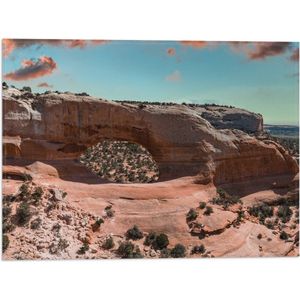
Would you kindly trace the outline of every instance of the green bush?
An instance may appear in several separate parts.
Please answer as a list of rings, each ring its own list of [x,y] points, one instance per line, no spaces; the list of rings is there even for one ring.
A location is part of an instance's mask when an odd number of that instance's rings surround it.
[[[160,253],[160,258],[168,258],[172,255],[170,253],[171,251],[171,250],[167,248],[165,248],[161,250]]]
[[[82,255],[86,253],[89,249],[89,244],[86,242],[83,243],[83,244],[77,252],[77,254]]]
[[[110,236],[107,238],[106,239],[103,245],[102,245],[104,249],[110,249],[114,247],[115,245],[113,238]]]
[[[96,223],[92,224],[92,228],[93,232],[96,232],[101,226],[102,223],[103,225],[104,221],[102,218],[98,218],[95,222]]]
[[[153,233],[155,232],[150,232],[146,237],[144,244],[148,246],[152,246],[155,250],[161,250],[165,248],[169,245],[169,240],[167,235],[163,233],[159,234]]]
[[[199,246],[194,246],[191,252],[193,254],[204,254],[206,250],[204,245],[202,244]]]
[[[40,187],[36,187],[33,193],[31,194],[32,202],[34,205],[38,205],[39,204],[41,199],[42,199],[43,193],[43,189]]]
[[[140,230],[135,224],[134,226],[127,231],[126,234],[127,239],[137,240],[143,238],[143,234]]]
[[[209,216],[212,212],[213,214],[213,208],[210,206],[206,206],[206,210],[204,211],[204,215],[205,215]]]
[[[5,233],[11,232],[15,229],[15,225],[13,224],[12,223],[9,219],[3,219],[2,222],[2,232]]]
[[[285,231],[281,231],[280,235],[280,239],[285,240],[286,240],[290,237],[289,236]]]
[[[186,220],[189,222],[194,220],[198,217],[198,213],[195,209],[191,208],[187,214],[186,216]]]
[[[274,213],[274,211],[273,207],[266,204],[260,204],[262,205],[254,206],[249,208],[249,212],[251,215],[256,217],[259,218],[260,222],[263,223],[264,223],[265,219],[268,218],[272,217]]]
[[[138,246],[135,247],[134,244],[129,241],[125,241],[120,244],[117,250],[117,252],[121,257],[122,258],[141,258],[143,257]]]
[[[32,91],[30,87],[28,86],[24,86],[22,89],[22,91],[30,92],[31,94]]]
[[[175,248],[172,248],[170,253],[171,257],[175,258],[179,258],[187,256],[186,255],[186,249],[184,245],[180,244],[177,244],[173,247]]]
[[[163,233],[162,233],[157,236],[155,241],[153,245],[154,248],[157,249],[161,250],[165,248],[169,245],[169,240],[167,235]]]
[[[206,206],[206,202],[201,202],[200,201],[199,206],[200,209],[204,209]]]
[[[280,218],[283,223],[287,223],[290,219],[293,213],[289,206],[285,205],[283,205],[279,207],[277,212],[277,216]]]
[[[226,193],[225,190],[221,189],[223,188],[219,188],[218,187],[217,192],[221,198],[225,198],[226,197]]]
[[[22,200],[27,200],[30,195],[29,188],[28,184],[27,183],[23,183],[20,187],[19,189],[19,193]]]
[[[144,245],[148,246],[152,246],[155,241],[156,241],[157,235],[155,232],[150,232],[146,237],[144,243]]]
[[[110,218],[114,217],[114,210],[113,212],[112,208],[108,209],[105,209],[106,215],[109,219]]]
[[[7,235],[3,235],[2,238],[2,253],[4,253],[7,249],[9,245],[9,239]]]
[[[19,226],[23,226],[28,223],[31,218],[32,214],[29,206],[26,202],[22,202],[17,209],[15,217],[16,217],[16,221]]]
[[[235,196],[231,196],[227,197],[224,198],[222,197],[217,198],[213,198],[211,201],[211,203],[218,205],[220,205],[225,209],[227,209],[229,206],[234,205],[241,202],[240,198],[239,198]]]
[[[3,219],[7,218],[11,213],[12,210],[11,207],[6,205],[7,206],[3,206],[2,211],[2,213]]]

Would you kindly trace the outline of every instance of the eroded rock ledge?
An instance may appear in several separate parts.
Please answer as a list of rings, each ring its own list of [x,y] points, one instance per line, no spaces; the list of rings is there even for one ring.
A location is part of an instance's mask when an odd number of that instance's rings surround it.
[[[218,183],[227,183],[265,176],[289,174],[292,176],[298,172],[297,162],[279,145],[258,140],[242,131],[254,132],[262,130],[262,116],[242,110],[228,107],[191,107],[184,105],[161,106],[155,105],[138,105],[114,102],[87,96],[80,96],[69,93],[61,94],[54,93],[38,95],[18,92],[17,98],[9,89],[4,91],[3,99],[4,113],[4,158],[18,158],[40,160],[56,160],[76,158],[88,147],[105,139],[124,140],[140,144],[147,148],[158,164],[161,179],[168,179],[186,176],[198,176],[199,180],[214,181]]]

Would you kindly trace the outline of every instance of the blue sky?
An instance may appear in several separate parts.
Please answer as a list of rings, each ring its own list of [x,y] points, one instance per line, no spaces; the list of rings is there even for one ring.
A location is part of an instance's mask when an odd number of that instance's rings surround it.
[[[265,123],[274,124],[298,124],[298,89],[299,59],[290,59],[300,45],[296,43],[289,43],[285,45],[279,45],[275,43],[252,43],[232,45],[228,43],[217,43],[209,42],[202,44],[193,44],[178,42],[113,41],[97,44],[75,44],[71,46],[66,44],[31,41],[27,43],[13,44],[12,48],[3,56],[3,72],[5,81],[18,87],[29,86],[36,92],[42,92],[49,89],[62,91],[85,92],[101,98],[158,101],[166,101],[198,103],[214,103],[232,105],[260,113],[264,116]],[[37,61],[42,57],[50,58],[55,67],[45,68],[42,61]],[[14,73],[23,74],[26,70],[26,76],[16,77]],[[47,84],[51,87],[38,87],[40,83]],[[27,61],[27,66],[21,66],[23,61]],[[31,75],[37,70],[36,76]]]

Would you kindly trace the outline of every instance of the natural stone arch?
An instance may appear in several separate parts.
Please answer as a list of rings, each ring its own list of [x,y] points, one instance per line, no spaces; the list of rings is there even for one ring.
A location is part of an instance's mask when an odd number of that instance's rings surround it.
[[[203,112],[183,105],[163,106],[155,106],[149,105],[142,107],[132,104],[123,104],[91,97],[76,96],[72,94],[45,94],[31,98],[18,99],[9,95],[4,97],[4,135],[10,137],[18,137],[19,142],[6,148],[11,152],[12,158],[16,152],[19,157],[35,160],[58,160],[74,158],[88,147],[106,138],[131,141],[140,144],[148,149],[159,166],[161,180],[189,176],[197,176],[198,180],[205,182],[211,181],[216,175],[215,182],[219,183],[236,181],[258,176],[266,176],[284,174],[295,174],[298,170],[297,162],[276,144],[267,144],[258,140],[239,130],[217,129],[201,116]],[[263,160],[267,155],[269,160]]]

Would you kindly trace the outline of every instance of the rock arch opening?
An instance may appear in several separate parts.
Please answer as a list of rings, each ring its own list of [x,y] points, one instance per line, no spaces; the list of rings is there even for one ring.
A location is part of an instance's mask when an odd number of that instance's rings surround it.
[[[146,148],[139,144],[127,141],[113,140],[106,139],[88,148],[80,155],[79,160],[85,167],[98,176],[111,182],[120,183],[149,183],[158,181],[159,177],[159,170],[158,165],[150,153]]]

